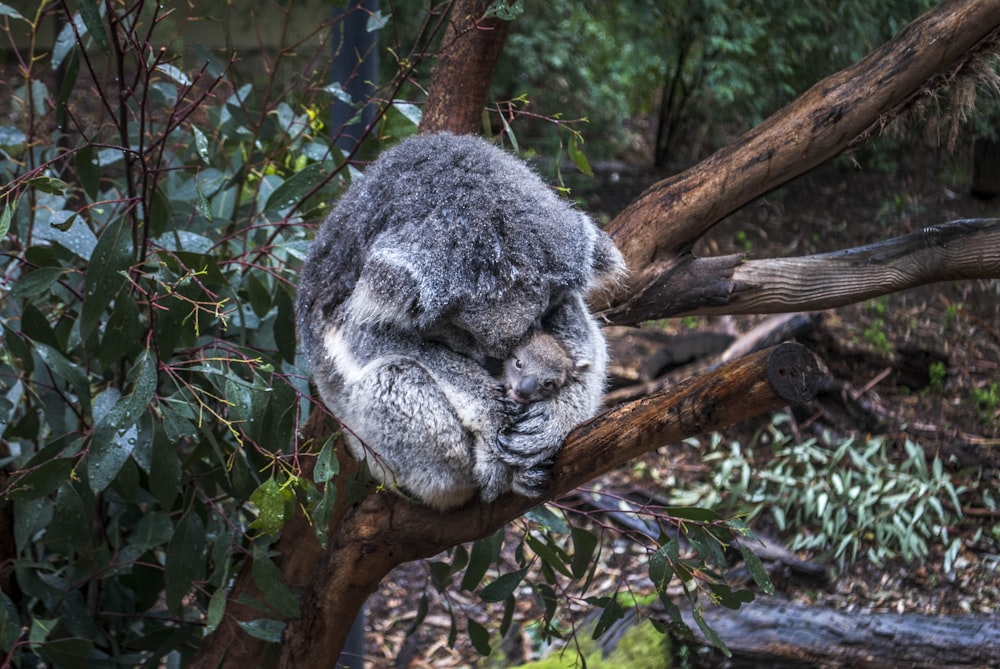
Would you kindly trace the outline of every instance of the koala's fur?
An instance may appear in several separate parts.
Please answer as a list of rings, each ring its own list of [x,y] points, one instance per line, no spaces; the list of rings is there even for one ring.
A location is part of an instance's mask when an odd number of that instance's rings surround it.
[[[375,478],[432,507],[443,510],[460,505],[478,492],[488,502],[507,490],[531,496],[543,493],[550,465],[568,431],[597,411],[603,389],[607,357],[604,339],[583,301],[588,290],[608,280],[617,280],[624,270],[621,255],[607,236],[584,215],[556,196],[526,165],[480,138],[443,134],[412,137],[382,155],[344,195],[320,229],[301,272],[297,312],[301,340],[323,400],[344,425],[348,446],[355,458],[366,459]],[[501,394],[486,365],[507,359],[515,345],[533,328],[553,333],[572,358],[590,360],[590,366],[551,397],[522,408]]]
[[[560,342],[551,334],[540,331],[534,331],[518,344],[504,363],[503,386],[507,396],[521,404],[525,404],[553,397],[560,389],[575,376],[585,371],[591,364],[589,360],[574,361]]]

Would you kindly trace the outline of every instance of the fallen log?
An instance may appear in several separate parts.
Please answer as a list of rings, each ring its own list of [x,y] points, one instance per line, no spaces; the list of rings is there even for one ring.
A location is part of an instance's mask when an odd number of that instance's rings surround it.
[[[719,607],[704,611],[705,620],[734,654],[726,661],[726,666],[736,668],[775,667],[848,667],[971,668],[1000,666],[1000,617],[976,615],[942,616],[906,613],[848,612],[801,604],[778,598],[759,597],[750,605],[735,611]],[[711,647],[711,642],[701,636],[692,619],[689,624],[700,643]],[[712,659],[704,658],[710,666],[719,666],[721,654]]]

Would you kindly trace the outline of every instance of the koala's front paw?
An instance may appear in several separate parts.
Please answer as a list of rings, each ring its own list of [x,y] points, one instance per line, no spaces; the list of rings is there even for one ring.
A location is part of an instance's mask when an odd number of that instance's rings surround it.
[[[520,495],[528,497],[537,497],[543,494],[547,490],[552,465],[552,461],[547,461],[528,468],[519,470],[514,474],[512,482],[512,488],[514,492]]]
[[[543,402],[529,405],[516,416],[509,427],[497,435],[497,456],[502,463],[515,468],[521,469],[535,466],[540,460],[549,459],[553,448],[558,445],[549,443],[544,437],[544,428],[548,421],[548,412]]]

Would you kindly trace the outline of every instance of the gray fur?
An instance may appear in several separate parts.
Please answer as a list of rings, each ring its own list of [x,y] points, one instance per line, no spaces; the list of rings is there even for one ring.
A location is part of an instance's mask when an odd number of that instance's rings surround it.
[[[352,455],[367,462],[376,479],[439,510],[461,505],[477,492],[488,502],[508,490],[533,497],[544,491],[549,465],[572,427],[596,413],[602,396],[607,357],[603,337],[583,301],[588,290],[623,273],[623,260],[611,241],[584,215],[556,196],[531,170],[512,156],[478,138],[443,134],[413,137],[384,153],[347,192],[318,232],[301,273],[297,311],[300,336],[322,399],[343,424]],[[513,348],[533,328],[553,333],[573,359],[591,360],[589,368],[565,384],[555,396],[523,407],[503,396],[485,365],[508,358]]]

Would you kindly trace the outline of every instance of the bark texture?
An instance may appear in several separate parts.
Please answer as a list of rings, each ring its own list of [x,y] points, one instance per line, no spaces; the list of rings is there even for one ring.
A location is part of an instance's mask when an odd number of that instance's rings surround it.
[[[459,0],[452,11],[449,25],[442,42],[443,46],[432,72],[431,89],[433,93],[428,99],[419,131],[425,133],[448,131],[455,134],[475,134],[482,130],[483,112],[494,70],[503,48],[510,22],[496,18],[485,18],[491,0]]]

